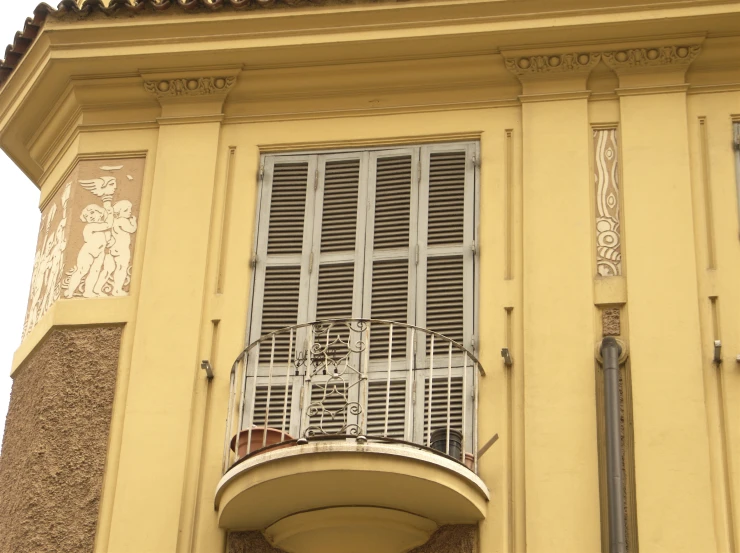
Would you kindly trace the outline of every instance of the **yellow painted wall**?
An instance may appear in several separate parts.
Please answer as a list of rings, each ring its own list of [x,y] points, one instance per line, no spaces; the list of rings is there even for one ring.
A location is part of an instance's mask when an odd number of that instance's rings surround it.
[[[736,552],[740,529],[740,371],[734,357],[740,353],[740,249],[735,167],[731,142],[733,118],[740,119],[740,88],[735,74],[696,73],[614,70],[598,65],[596,80],[553,72],[532,83],[507,72],[494,37],[516,58],[525,45],[528,55],[635,48],[670,42],[667,26],[653,40],[622,29],[619,46],[607,46],[594,35],[609,15],[589,19],[578,46],[564,46],[570,34],[556,30],[536,48],[535,23],[512,23],[509,30],[472,11],[470,25],[448,29],[478,42],[462,64],[435,51],[423,57],[415,35],[431,32],[431,23],[362,37],[400,58],[407,47],[425,61],[414,82],[414,60],[376,60],[363,74],[324,64],[315,74],[303,60],[285,70],[278,64],[261,69],[264,81],[249,81],[257,73],[232,65],[180,67],[167,56],[157,62],[161,75],[236,74],[240,82],[226,99],[161,104],[140,90],[149,73],[104,81],[121,93],[107,106],[78,83],[70,103],[98,107],[45,118],[41,136],[26,139],[38,159],[42,203],[76,159],[128,152],[146,155],[146,172],[130,297],[57,302],[18,348],[14,369],[53,326],[125,321],[118,385],[95,553],[222,553],[226,535],[218,527],[212,499],[221,473],[229,368],[246,337],[260,152],[479,139],[481,147],[480,300],[480,359],[488,374],[480,382],[479,444],[498,432],[501,439],[480,461],[480,474],[492,494],[487,518],[480,526],[480,552],[591,553],[602,549],[595,374],[594,346],[601,338],[599,306],[625,305],[622,340],[628,345],[631,362],[638,541],[641,552]],[[617,126],[620,149],[624,275],[608,281],[596,277],[592,128],[606,124]],[[0,128],[6,148],[16,125],[38,126],[33,116],[9,117],[22,98],[28,111],[48,93],[34,88],[37,72],[22,69],[0,93]],[[707,56],[737,61],[737,43],[706,41]],[[316,93],[297,94],[290,81],[311,83],[319,74],[331,82]],[[246,51],[272,46],[273,42],[233,38]],[[722,339],[724,360],[719,367],[711,362],[713,340]],[[309,41],[296,30],[296,39],[282,37],[282,46],[305,46]],[[209,384],[199,364],[209,358],[217,377]],[[435,71],[453,80],[432,89],[426,87]],[[515,365],[505,368],[498,352],[509,346]],[[135,54],[120,62],[135,71]],[[343,15],[332,12],[330,21],[341,24]],[[337,54],[321,49],[324,63]]]

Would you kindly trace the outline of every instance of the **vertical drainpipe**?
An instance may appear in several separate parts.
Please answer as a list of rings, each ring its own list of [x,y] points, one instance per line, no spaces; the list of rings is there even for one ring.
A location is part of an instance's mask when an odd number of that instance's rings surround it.
[[[600,351],[603,359],[604,381],[604,402],[606,426],[607,450],[608,504],[610,544],[610,553],[626,553],[626,537],[623,490],[621,438],[620,433],[619,365],[619,359],[623,349],[613,337],[607,337],[602,340]]]

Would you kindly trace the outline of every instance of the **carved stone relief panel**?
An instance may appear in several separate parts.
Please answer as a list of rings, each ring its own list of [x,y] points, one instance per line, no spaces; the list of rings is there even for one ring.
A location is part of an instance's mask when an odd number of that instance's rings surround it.
[[[86,298],[124,296],[129,293],[135,241],[137,234],[144,166],[144,158],[80,161],[43,208],[23,337],[28,334],[58,298]]]
[[[619,181],[618,164],[617,129],[598,129],[593,131],[594,151],[595,155],[594,166],[594,172],[596,192],[596,215],[597,273],[601,276],[617,276],[622,274]]]

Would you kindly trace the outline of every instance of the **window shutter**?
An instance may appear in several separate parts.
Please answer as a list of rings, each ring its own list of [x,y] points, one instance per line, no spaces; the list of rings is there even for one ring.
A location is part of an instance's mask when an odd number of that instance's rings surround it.
[[[420,255],[417,284],[417,324],[421,326],[442,334],[467,348],[471,346],[473,330],[474,231],[475,177],[473,158],[475,145],[457,144],[422,147],[422,178],[419,209],[419,233]],[[440,362],[447,363],[447,348],[442,340],[434,347],[439,349]],[[427,343],[418,350],[420,359],[429,354],[430,341],[427,337]]]
[[[310,276],[309,320],[360,318],[361,313],[366,194],[367,154],[336,154],[318,157],[318,183],[316,195],[315,222],[311,254],[315,261]],[[341,360],[337,364],[318,369],[314,366],[305,390],[308,395],[308,409],[305,434],[330,434],[358,433],[359,413],[351,407],[360,403],[360,355],[349,350],[346,345],[360,337],[340,322],[323,329],[316,329],[320,333],[312,338],[321,347],[328,347],[325,352],[331,358]]]
[[[316,196],[316,221],[313,231],[313,243],[311,251],[314,263],[311,273],[309,320],[338,318],[360,318],[362,309],[361,302],[362,274],[365,210],[360,208],[366,204],[366,156],[358,154],[339,154],[328,156],[318,156],[318,184]]]
[[[365,268],[364,317],[414,324],[414,290],[408,284],[415,281],[416,225],[416,208],[418,200],[418,149],[407,149],[372,153],[370,157],[370,176],[368,191],[370,197],[366,237]],[[370,348],[370,372],[387,370],[389,328],[385,325],[373,325],[371,329]],[[395,362],[401,361],[401,367],[406,366],[408,332],[403,327],[396,327],[393,334],[392,357]]]
[[[310,185],[315,165],[315,157],[307,156],[270,156],[265,159],[265,176],[261,191],[262,196],[257,243],[254,292],[250,336],[250,343],[278,329],[305,321],[306,315],[308,275],[305,261],[310,254],[313,202],[313,189]],[[284,334],[276,337],[273,361],[284,372],[288,360],[289,334]],[[260,372],[267,370],[271,356],[271,343],[267,342],[259,347]]]

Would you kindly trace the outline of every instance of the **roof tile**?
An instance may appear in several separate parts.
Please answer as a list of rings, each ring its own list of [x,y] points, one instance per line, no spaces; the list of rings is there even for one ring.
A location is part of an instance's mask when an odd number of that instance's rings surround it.
[[[109,0],[107,7],[102,0],[84,0],[78,4],[77,0],[63,0],[54,8],[45,3],[39,4],[34,11],[33,17],[26,19],[23,30],[15,34],[14,42],[6,48],[4,60],[0,60],[0,89],[10,76],[39,33],[48,16],[59,18],[71,15],[84,17],[97,11],[110,16],[123,11],[128,13],[161,12],[174,8],[190,11],[215,11],[225,8],[244,10],[285,6],[283,7],[327,4],[330,0]],[[352,0],[338,0],[343,3],[357,3]]]

